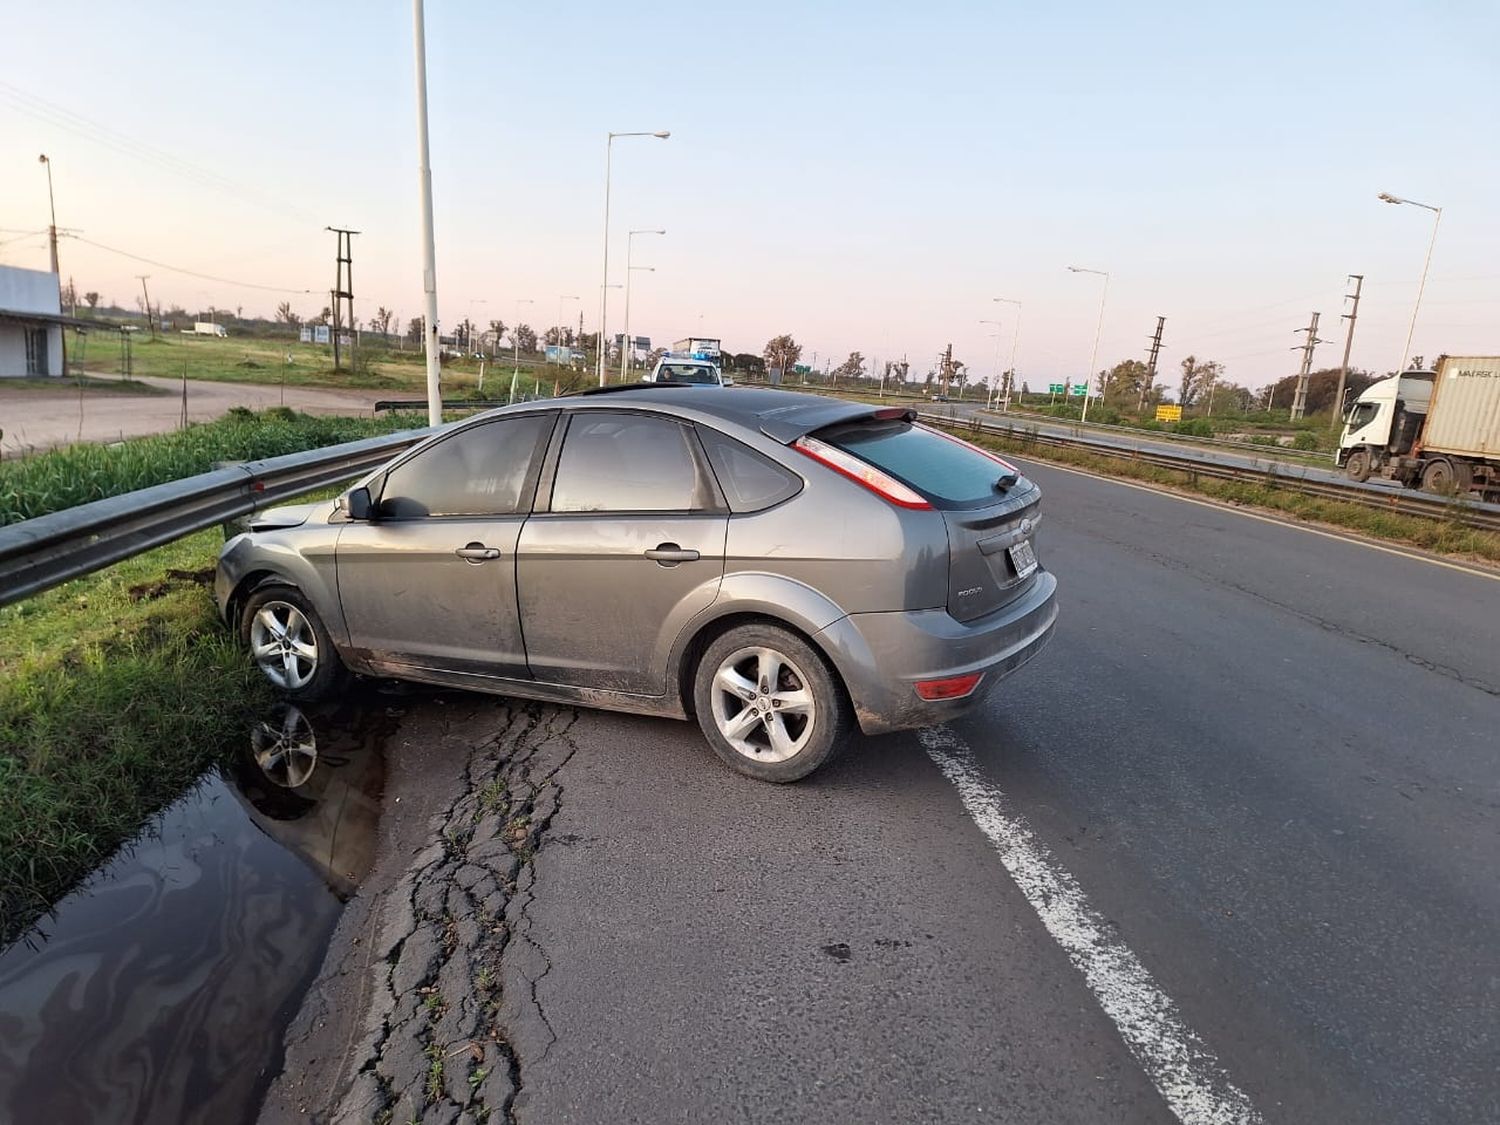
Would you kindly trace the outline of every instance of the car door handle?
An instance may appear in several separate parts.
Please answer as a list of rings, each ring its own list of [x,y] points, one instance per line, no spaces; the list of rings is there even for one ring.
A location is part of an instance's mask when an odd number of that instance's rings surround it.
[[[674,543],[662,543],[655,548],[649,549],[644,552],[645,557],[664,564],[673,564],[681,562],[698,560],[701,556],[697,550],[685,549]]]
[[[495,559],[501,556],[501,549],[488,547],[478,542],[472,542],[455,550],[455,554],[459,557],[474,563]]]

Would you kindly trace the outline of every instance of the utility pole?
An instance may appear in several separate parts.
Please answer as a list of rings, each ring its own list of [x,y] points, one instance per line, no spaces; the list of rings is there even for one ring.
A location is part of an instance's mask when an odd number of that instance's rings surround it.
[[[142,282],[146,318],[148,322],[148,329],[154,341],[156,338],[156,325],[152,315],[151,305],[149,299],[149,293],[146,285],[149,275],[136,275],[138,279]]]
[[[55,207],[50,159],[44,154],[39,154],[39,162],[46,166],[49,192],[49,211],[50,219],[49,232],[51,273],[58,277],[60,286],[60,270],[58,248],[58,230],[56,222]],[[59,328],[59,337],[61,344],[61,373],[65,378],[68,372],[66,332]],[[76,304],[73,312],[76,316]]]
[[[1340,375],[1330,423],[1331,428],[1337,429],[1342,416],[1352,343],[1362,287],[1363,275],[1348,275],[1348,279],[1355,283],[1354,293],[1345,295],[1345,299],[1353,302],[1349,312],[1342,314],[1341,318],[1348,321],[1346,344],[1340,370]]]
[[[1304,344],[1299,346],[1303,352],[1303,359],[1296,386],[1295,394],[1289,418],[1294,422],[1304,416],[1305,410],[1306,396],[1314,349],[1317,344],[1323,342],[1316,336],[1320,313],[1312,312],[1309,328],[1296,330],[1307,334]]]
[[[324,229],[336,234],[337,245],[336,254],[336,284],[331,292],[332,304],[334,360],[335,371],[340,370],[340,337],[341,323],[347,324],[352,334],[354,321],[352,282],[352,236],[361,232],[328,226]],[[347,319],[342,315],[346,307]]]
[[[950,342],[943,353],[941,366],[942,374],[942,391],[945,397],[948,395],[950,380],[953,373],[952,346]]]
[[[1158,366],[1158,361],[1161,348],[1165,317],[1158,316],[1156,329],[1151,341],[1146,377],[1141,389],[1138,404],[1138,413],[1143,411],[1147,396],[1154,387]]]

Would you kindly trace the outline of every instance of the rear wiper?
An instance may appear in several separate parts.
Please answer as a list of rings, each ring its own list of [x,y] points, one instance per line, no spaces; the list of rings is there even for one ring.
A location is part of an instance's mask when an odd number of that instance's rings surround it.
[[[994,487],[996,491],[1003,494],[1016,484],[1019,479],[1019,474],[1015,472],[1011,472],[1002,475],[994,483]]]

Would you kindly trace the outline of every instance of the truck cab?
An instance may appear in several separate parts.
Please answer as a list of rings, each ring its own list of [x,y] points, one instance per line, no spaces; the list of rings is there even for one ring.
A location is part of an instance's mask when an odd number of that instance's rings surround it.
[[[1347,409],[1336,461],[1352,480],[1363,481],[1375,475],[1411,484],[1406,478],[1419,470],[1417,459],[1409,456],[1420,436],[1431,398],[1434,376],[1432,372],[1408,371],[1398,376],[1391,376],[1377,381],[1364,390]]]

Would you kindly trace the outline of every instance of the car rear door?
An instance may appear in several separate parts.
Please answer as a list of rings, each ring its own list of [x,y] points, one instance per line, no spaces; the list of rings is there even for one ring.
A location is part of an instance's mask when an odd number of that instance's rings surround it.
[[[394,465],[379,484],[373,520],[348,523],[341,531],[335,552],[339,594],[352,645],[377,662],[478,675],[511,677],[528,675],[516,599],[515,568],[517,542],[532,503],[547,443],[558,415],[553,411],[499,417],[458,431]]]
[[[535,510],[522,529],[517,549],[517,592],[528,661],[534,678],[545,682],[651,696],[664,695],[669,648],[683,626],[716,598],[723,573],[728,514],[693,428],[665,414],[618,409],[578,409],[567,417],[559,451],[544,473]]]

